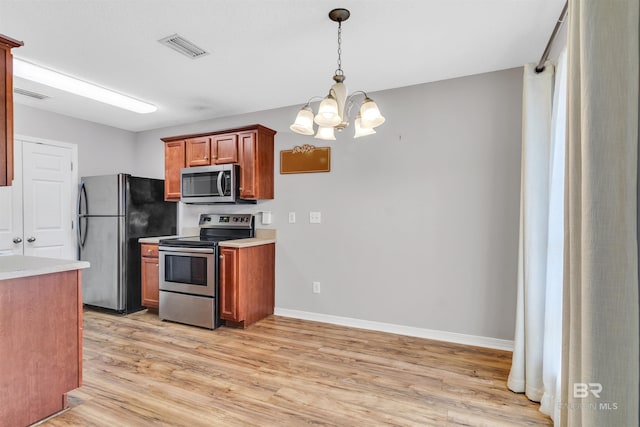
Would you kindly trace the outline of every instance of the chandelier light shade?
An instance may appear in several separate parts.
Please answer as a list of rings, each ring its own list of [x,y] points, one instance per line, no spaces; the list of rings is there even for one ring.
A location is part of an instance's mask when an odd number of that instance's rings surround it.
[[[381,114],[376,103],[370,98],[366,97],[362,104],[360,108],[360,114],[362,118],[361,125],[366,128],[374,128],[384,123],[385,119]]]
[[[315,138],[326,140],[335,140],[334,127],[329,127],[319,126],[318,129],[317,133],[315,136]]]
[[[360,113],[354,123],[355,131],[354,138],[358,138],[364,136],[365,136],[377,133],[376,132],[372,127],[363,127],[362,124],[362,119]]]
[[[341,53],[342,33],[341,24],[349,18],[350,12],[346,9],[339,9],[329,11],[329,18],[333,21],[338,23],[338,67],[333,78],[335,82],[330,89],[328,94],[325,98],[313,97],[304,105],[298,113],[294,123],[289,127],[292,131],[304,135],[314,135],[313,123],[319,125],[314,138],[329,140],[335,140],[335,130],[341,131],[349,126],[349,116],[356,102],[355,98],[362,96],[362,100],[358,110],[358,114],[354,124],[355,131],[354,138],[375,134],[374,128],[384,123],[385,119],[381,114],[377,105],[364,91],[357,91],[349,95],[344,81],[346,78],[341,66]],[[316,99],[321,99],[317,114],[314,116],[310,103]]]
[[[310,106],[308,104],[298,112],[295,122],[290,126],[290,129],[297,133],[305,135],[314,135],[313,123],[314,119],[313,112]]]
[[[339,124],[342,120],[338,111],[338,105],[336,100],[330,93],[326,98],[322,100],[319,107],[318,112],[314,119],[315,123],[320,126],[327,127],[333,127]]]

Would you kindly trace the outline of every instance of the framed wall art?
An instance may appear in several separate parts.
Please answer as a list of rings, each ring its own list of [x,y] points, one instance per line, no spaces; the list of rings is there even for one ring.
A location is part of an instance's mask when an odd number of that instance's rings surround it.
[[[330,157],[331,151],[330,147],[316,147],[312,145],[307,144],[300,146],[296,146],[291,150],[284,150],[280,151],[280,174],[308,173],[325,172],[330,172]]]

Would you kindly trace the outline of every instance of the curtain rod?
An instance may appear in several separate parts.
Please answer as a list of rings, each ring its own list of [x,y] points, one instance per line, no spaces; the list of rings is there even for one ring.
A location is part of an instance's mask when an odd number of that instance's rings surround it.
[[[567,1],[564,6],[548,42],[540,60],[538,64],[534,70],[538,73],[543,72],[545,68],[544,64],[548,57],[553,43],[555,39],[560,28],[564,22],[566,17],[568,6],[568,0]]]

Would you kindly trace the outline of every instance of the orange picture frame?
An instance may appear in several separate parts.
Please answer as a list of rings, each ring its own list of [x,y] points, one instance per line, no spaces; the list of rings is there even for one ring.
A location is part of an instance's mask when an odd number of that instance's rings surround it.
[[[280,151],[280,173],[284,174],[309,173],[330,172],[330,155],[331,151],[330,147],[316,147],[312,145],[306,144],[302,146],[296,146],[291,150],[284,150]]]

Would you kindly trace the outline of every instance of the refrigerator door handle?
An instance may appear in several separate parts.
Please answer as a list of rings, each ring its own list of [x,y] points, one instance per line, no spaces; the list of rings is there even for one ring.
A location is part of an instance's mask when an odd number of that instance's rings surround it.
[[[82,201],[84,198],[86,208],[88,213],[88,202],[86,189],[84,181],[82,182],[80,190],[78,194],[78,222],[77,226],[78,242],[78,246],[83,249],[86,239],[86,232],[84,236],[82,234],[82,219],[84,215],[81,210],[82,208]],[[88,228],[88,221],[87,226]]]
[[[86,227],[84,235],[83,236],[82,229],[82,221],[83,217],[79,217],[78,220],[77,232],[78,238],[78,247],[80,248],[84,248],[86,242],[89,223],[88,222],[88,218],[84,217],[86,219],[87,219],[86,223]]]
[[[78,200],[77,204],[78,210],[78,216],[81,216],[85,214],[81,211],[82,207],[82,200],[84,199],[85,206],[87,209],[87,214],[88,212],[88,203],[87,196],[86,187],[84,182],[82,182],[80,189],[78,193]]]

